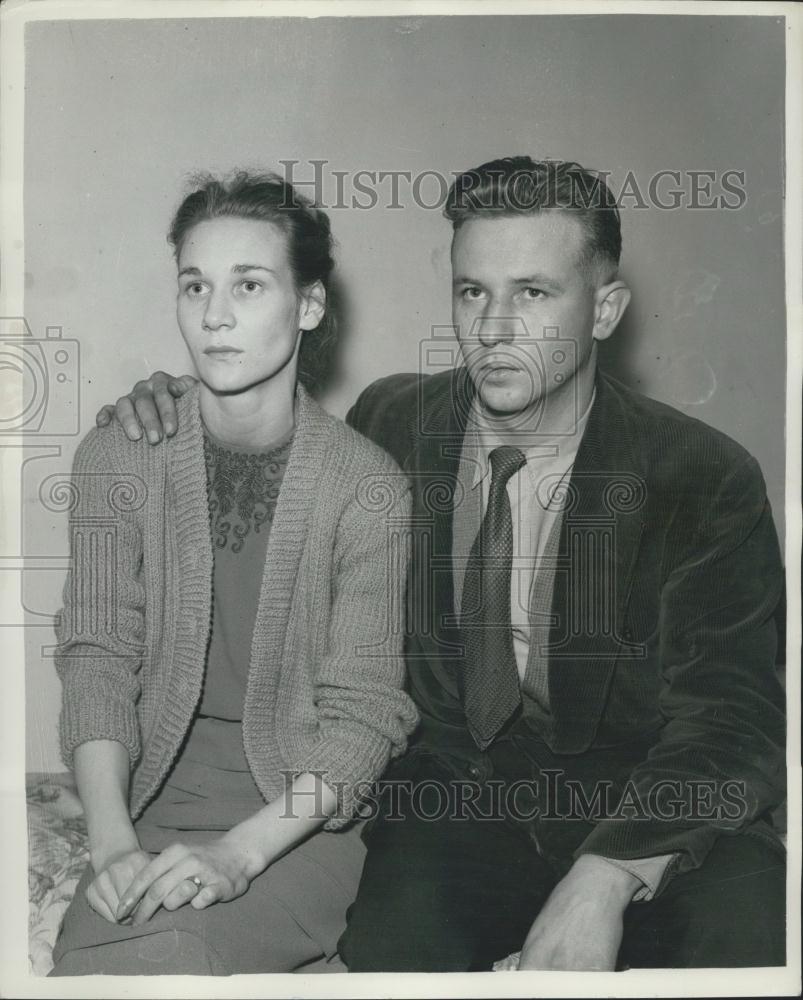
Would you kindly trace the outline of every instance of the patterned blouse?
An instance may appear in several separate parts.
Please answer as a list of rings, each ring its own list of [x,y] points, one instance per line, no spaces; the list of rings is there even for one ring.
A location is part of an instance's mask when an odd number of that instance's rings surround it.
[[[250,660],[251,642],[257,609],[257,602],[265,566],[270,529],[283,477],[292,449],[292,435],[269,447],[257,450],[221,443],[205,429],[204,448],[207,474],[210,526],[214,557],[212,630],[208,649],[205,682],[199,714],[222,719],[241,720]]]

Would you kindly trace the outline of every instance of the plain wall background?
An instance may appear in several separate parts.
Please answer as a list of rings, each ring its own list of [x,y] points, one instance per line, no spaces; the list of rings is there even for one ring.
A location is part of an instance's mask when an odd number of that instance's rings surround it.
[[[635,291],[629,314],[602,357],[605,366],[624,381],[721,429],[745,445],[761,462],[778,523],[782,520],[784,468],[785,314],[782,253],[783,23],[776,18],[625,16],[588,16],[62,21],[27,26],[25,212],[26,316],[37,338],[52,324],[80,343],[80,435],[93,425],[95,411],[156,367],[177,373],[190,370],[174,319],[174,270],[164,235],[189,173],[301,161],[295,176],[311,179],[310,159],[327,159],[325,197],[334,200],[333,170],[435,170],[447,175],[503,154],[567,158],[611,173],[614,191],[632,170],[643,190],[658,170],[744,170],[747,201],[739,211],[623,209],[623,273]],[[345,320],[340,377],[321,400],[340,416],[360,390],[378,375],[419,368],[419,346],[433,326],[450,323],[449,228],[438,211],[414,206],[403,184],[400,209],[332,209]],[[23,482],[25,554],[43,558],[25,577],[28,768],[60,769],[56,732],[60,692],[52,661],[52,616],[60,604],[66,549],[66,516],[45,508],[38,492],[48,476],[68,471],[79,437],[45,437],[27,452]],[[430,203],[438,196],[434,182],[421,188]]]

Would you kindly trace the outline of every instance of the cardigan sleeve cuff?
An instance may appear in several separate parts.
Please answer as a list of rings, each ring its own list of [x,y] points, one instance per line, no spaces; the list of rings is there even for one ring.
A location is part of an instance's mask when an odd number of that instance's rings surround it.
[[[308,753],[291,770],[293,775],[311,773],[319,776],[336,795],[337,803],[335,811],[328,819],[324,828],[328,830],[336,830],[361,817],[360,807],[372,799],[376,792],[376,781],[385,769],[391,756],[391,745],[388,739],[377,737],[368,742],[362,741],[358,746],[336,739],[325,739],[313,745]]]
[[[93,740],[114,740],[126,747],[132,767],[138,761],[141,750],[139,722],[133,700],[121,699],[121,690],[115,688],[112,680],[93,670],[90,676],[65,678],[60,724],[60,739],[62,759],[68,768],[72,770],[74,749],[80,744]]]

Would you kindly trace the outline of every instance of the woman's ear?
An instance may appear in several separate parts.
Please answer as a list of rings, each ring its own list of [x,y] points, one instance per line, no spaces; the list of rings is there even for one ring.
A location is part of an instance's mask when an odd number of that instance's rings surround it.
[[[302,292],[299,314],[299,329],[306,331],[314,329],[322,322],[326,308],[326,291],[321,281],[317,281]]]
[[[607,339],[613,333],[622,317],[631,299],[631,292],[628,286],[621,280],[616,280],[605,285],[598,287],[595,292],[595,319],[592,333],[593,339],[601,341]]]

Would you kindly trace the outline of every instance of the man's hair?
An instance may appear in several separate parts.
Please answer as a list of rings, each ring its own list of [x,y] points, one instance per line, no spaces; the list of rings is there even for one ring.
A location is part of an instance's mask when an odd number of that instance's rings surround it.
[[[616,201],[602,177],[572,161],[550,160],[534,160],[528,156],[514,156],[493,160],[458,175],[449,190],[443,213],[451,223],[455,232],[469,219],[489,215],[529,215],[548,210],[564,211],[575,216],[583,227],[585,239],[581,265],[588,268],[601,268],[608,280],[615,275],[621,254],[621,238],[620,217]]]

